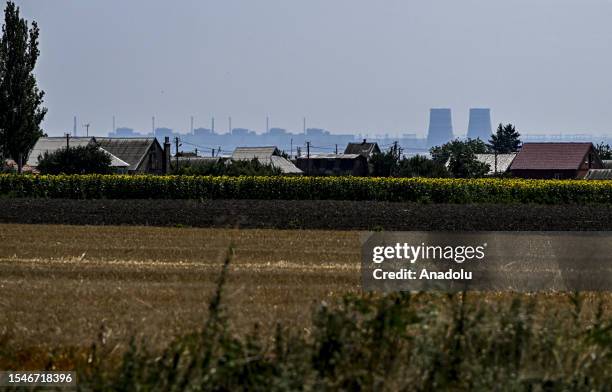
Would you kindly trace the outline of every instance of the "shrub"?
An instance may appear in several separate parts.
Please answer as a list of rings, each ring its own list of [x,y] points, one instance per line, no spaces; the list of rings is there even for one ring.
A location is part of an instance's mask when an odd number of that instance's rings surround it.
[[[449,173],[445,166],[445,165],[421,155],[417,155],[400,161],[398,177],[417,177],[440,178],[449,177]]]
[[[111,156],[94,144],[90,144],[86,146],[71,147],[60,149],[51,153],[45,152],[43,156],[39,158],[38,169],[41,173],[46,174],[106,174],[111,173]]]
[[[180,162],[178,171],[174,162],[172,168],[174,174],[184,175],[215,176],[264,176],[281,175],[282,171],[278,168],[276,168],[269,164],[263,164],[257,159],[249,160],[228,161],[220,160],[212,162]]]

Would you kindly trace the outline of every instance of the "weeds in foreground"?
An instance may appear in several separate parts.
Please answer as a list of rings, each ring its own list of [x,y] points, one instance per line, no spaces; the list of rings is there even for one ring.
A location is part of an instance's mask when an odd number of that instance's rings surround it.
[[[320,303],[313,311],[311,332],[307,337],[295,328],[278,325],[272,339],[263,336],[257,327],[244,336],[233,334],[223,303],[223,290],[232,253],[230,249],[223,266],[214,295],[209,303],[209,312],[201,330],[179,337],[160,352],[149,351],[146,341],[132,341],[121,359],[115,362],[104,350],[104,331],[100,332],[99,341],[85,352],[50,352],[48,369],[58,369],[70,355],[78,373],[79,388],[83,390],[118,391],[145,390],[149,391],[312,390],[409,390],[422,391],[441,390],[558,391],[609,391],[612,384],[612,321],[602,302],[590,313],[583,308],[584,294],[558,294],[558,307],[541,308],[538,295],[511,295],[511,301],[482,300],[479,293],[463,293],[451,295],[399,293],[387,295],[366,294],[346,296],[339,304]]]

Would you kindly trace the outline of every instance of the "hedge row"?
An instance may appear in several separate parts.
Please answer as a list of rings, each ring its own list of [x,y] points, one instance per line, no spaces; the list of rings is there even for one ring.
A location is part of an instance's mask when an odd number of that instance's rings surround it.
[[[405,178],[320,177],[241,177],[117,175],[78,175],[40,176],[0,174],[0,195],[7,197],[29,197],[85,199],[218,199],[351,200],[365,200],[440,203],[505,203],[509,202],[551,204],[612,203],[612,181],[491,179],[441,179]]]

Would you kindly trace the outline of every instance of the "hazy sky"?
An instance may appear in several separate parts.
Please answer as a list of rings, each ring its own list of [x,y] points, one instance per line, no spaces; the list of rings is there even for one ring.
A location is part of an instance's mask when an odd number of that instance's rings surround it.
[[[303,115],[308,118],[308,127],[321,127],[337,132],[390,133],[425,132],[430,107],[452,107],[455,134],[466,133],[469,107],[492,107],[493,122],[514,122],[520,131],[532,133],[575,133],[612,134],[612,2],[608,0],[300,0],[183,0],[174,2],[155,0],[106,0],[102,1],[64,0],[18,0],[23,16],[37,21],[41,29],[41,56],[37,70],[39,83],[46,92],[47,116],[44,129],[52,136],[72,129],[72,115],[78,115],[79,125],[89,121],[94,134],[104,134],[112,128],[112,116],[116,115],[117,125],[150,131],[152,114],[156,116],[156,124],[187,132],[192,114],[197,126],[209,126],[211,115],[215,116],[217,130],[226,131],[228,114],[232,116],[232,126],[263,130],[267,114],[272,125],[301,131]]]

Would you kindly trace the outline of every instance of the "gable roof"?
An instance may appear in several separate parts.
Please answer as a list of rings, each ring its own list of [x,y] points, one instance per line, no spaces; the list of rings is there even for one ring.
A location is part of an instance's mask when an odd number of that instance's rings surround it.
[[[524,143],[521,149],[510,166],[510,170],[578,170],[587,154],[593,147],[592,143]]]
[[[271,158],[270,162],[273,167],[280,169],[283,174],[301,174],[304,172],[296,166],[290,161],[283,157],[275,155],[274,154]]]
[[[280,155],[278,148],[274,146],[267,146],[263,147],[237,147],[232,154],[231,159],[234,160],[248,160],[257,159],[260,163],[273,166],[274,167],[280,169],[283,174],[302,174],[303,172],[290,161]]]
[[[376,152],[380,152],[380,148],[378,147],[377,143],[370,143],[365,141],[356,143],[352,142],[348,143],[345,149],[344,154],[358,154],[363,155],[367,157],[371,155]]]
[[[121,168],[128,168],[130,165],[126,162],[117,157],[100,146],[99,149],[107,154],[111,157],[111,162],[110,166],[112,167]]]
[[[476,158],[479,162],[484,163],[489,165],[489,172],[486,174],[490,175],[495,174],[496,160],[497,159],[497,173],[505,173],[509,168],[518,153],[509,153],[507,154],[498,154],[496,159],[496,154],[475,154]]]
[[[274,146],[267,146],[263,147],[237,147],[232,154],[231,158],[235,160],[251,160],[255,158],[260,159],[269,160],[271,156],[275,155],[279,155],[278,149]]]
[[[65,137],[40,137],[37,141],[27,160],[26,165],[34,167],[38,166],[39,157],[42,157],[46,153],[52,153],[58,150],[65,148],[67,142]],[[93,137],[69,137],[69,147],[77,147],[86,146],[96,141]]]
[[[154,143],[158,143],[156,138],[117,138],[99,137],[95,139],[103,149],[125,162],[129,164],[128,170],[137,170],[150,148]]]

